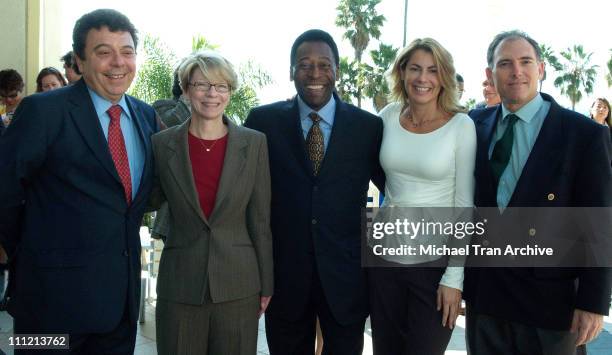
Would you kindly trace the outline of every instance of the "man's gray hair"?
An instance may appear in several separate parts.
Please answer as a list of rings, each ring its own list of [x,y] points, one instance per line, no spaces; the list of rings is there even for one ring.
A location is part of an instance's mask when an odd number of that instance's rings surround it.
[[[496,35],[493,40],[490,44],[487,51],[487,61],[488,67],[492,69],[494,65],[493,61],[494,59],[494,52],[501,42],[507,39],[523,39],[527,41],[534,49],[536,56],[536,58],[539,62],[542,61],[542,55],[540,47],[538,43],[532,38],[524,32],[519,30],[511,30],[502,32]]]

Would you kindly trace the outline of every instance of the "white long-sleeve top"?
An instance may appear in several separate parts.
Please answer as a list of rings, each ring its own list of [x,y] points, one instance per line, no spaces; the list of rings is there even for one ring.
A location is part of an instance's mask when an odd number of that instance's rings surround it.
[[[421,134],[408,131],[400,125],[401,103],[392,103],[379,113],[384,123],[383,138],[380,153],[380,163],[386,174],[385,195],[384,207],[394,206],[401,207],[473,207],[474,185],[474,170],[476,150],[476,133],[473,121],[465,113],[457,113],[443,126],[429,133]],[[463,280],[463,267],[447,267],[440,284],[462,290]],[[409,256],[388,258],[389,261],[410,264],[423,262],[424,260]]]

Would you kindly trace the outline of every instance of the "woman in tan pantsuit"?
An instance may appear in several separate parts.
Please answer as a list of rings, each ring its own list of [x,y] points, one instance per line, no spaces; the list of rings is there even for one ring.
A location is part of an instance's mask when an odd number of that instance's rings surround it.
[[[256,354],[258,317],[265,311],[273,291],[272,241],[269,224],[270,202],[270,179],[266,139],[263,134],[234,124],[223,115],[232,91],[236,89],[237,77],[230,63],[218,54],[208,51],[193,54],[184,60],[178,70],[181,86],[192,105],[192,117],[182,124],[159,133],[152,137],[158,183],[153,194],[152,203],[155,207],[164,200],[168,201],[171,218],[170,229],[161,258],[157,288],[158,300],[156,312],[158,354]]]

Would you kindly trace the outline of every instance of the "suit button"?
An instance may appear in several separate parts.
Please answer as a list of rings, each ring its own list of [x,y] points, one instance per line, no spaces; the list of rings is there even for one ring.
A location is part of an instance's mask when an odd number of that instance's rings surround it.
[[[483,240],[482,245],[486,247],[490,244],[489,243],[488,240]]]
[[[129,256],[129,254],[128,250],[124,250],[123,252],[123,256],[125,256],[125,257]]]
[[[317,224],[317,220],[313,218],[311,222],[314,226],[315,225]]]

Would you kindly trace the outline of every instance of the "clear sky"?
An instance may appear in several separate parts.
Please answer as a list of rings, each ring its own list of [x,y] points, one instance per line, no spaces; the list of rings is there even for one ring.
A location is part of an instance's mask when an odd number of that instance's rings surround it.
[[[341,56],[353,56],[353,51],[348,41],[342,38],[342,30],[335,26],[337,0],[331,0],[215,0],[87,0],[54,0],[63,2],[62,51],[70,49],[72,28],[76,19],[86,12],[101,7],[114,8],[126,14],[134,23],[142,36],[146,33],[159,37],[180,57],[190,53],[192,35],[201,34],[213,43],[220,45],[219,51],[237,66],[251,58],[271,74],[275,83],[261,90],[259,96],[263,104],[291,97],[295,92],[293,83],[289,81],[289,52],[293,40],[306,29],[319,28],[330,32],[338,42]],[[594,52],[591,63],[599,65],[596,86],[592,96],[583,98],[575,109],[586,114],[595,96],[604,96],[612,100],[612,89],[607,87],[604,77],[606,60],[610,57],[612,45],[612,2],[597,0],[568,1],[564,0],[408,0],[408,41],[418,37],[434,37],[453,54],[457,70],[466,80],[465,98],[482,99],[480,85],[485,76],[486,48],[495,34],[502,30],[520,29],[528,33],[539,42],[552,46],[557,53],[574,44],[582,44],[587,52]],[[404,0],[383,0],[377,10],[387,18],[382,30],[381,41],[396,47],[402,47]],[[562,97],[553,84],[550,73],[542,91],[550,93],[563,105],[569,106],[569,100]],[[377,41],[371,41],[371,49],[377,46]]]

